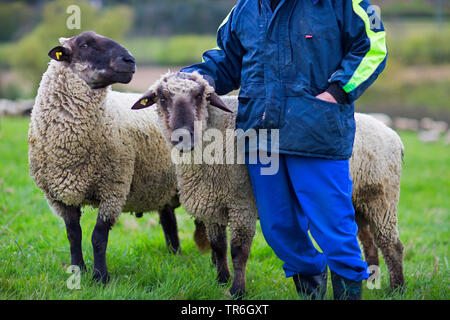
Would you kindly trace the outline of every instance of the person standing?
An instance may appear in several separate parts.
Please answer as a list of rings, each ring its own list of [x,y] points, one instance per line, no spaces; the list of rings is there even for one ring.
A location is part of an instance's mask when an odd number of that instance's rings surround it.
[[[292,277],[300,297],[319,299],[325,298],[327,279],[327,265],[330,269],[334,299],[362,299],[362,280],[368,279],[367,264],[362,259],[358,243],[354,209],[351,201],[352,185],[349,169],[349,159],[352,153],[355,132],[354,103],[375,80],[385,67],[387,55],[384,27],[368,0],[240,0],[218,28],[218,48],[203,53],[203,62],[181,69],[182,73],[197,71],[204,76],[219,94],[223,95],[240,88],[236,127],[244,130],[255,129],[279,130],[279,171],[273,175],[262,175],[261,170],[265,165],[260,162],[247,164],[259,213],[262,231],[268,244],[282,261],[286,277]],[[316,250],[308,235],[308,229],[323,252]],[[267,150],[270,150],[271,137],[269,133]]]

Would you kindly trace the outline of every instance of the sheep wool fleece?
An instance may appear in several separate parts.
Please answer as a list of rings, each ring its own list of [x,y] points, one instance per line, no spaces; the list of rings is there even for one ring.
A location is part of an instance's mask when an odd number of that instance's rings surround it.
[[[91,205],[99,208],[99,217],[114,224],[121,212],[147,212],[160,209],[176,197],[176,173],[166,143],[157,123],[158,117],[154,109],[133,112],[130,108],[140,95],[114,92],[109,88],[93,90],[69,68],[56,61],[51,61],[47,70],[43,76],[31,117],[29,132],[29,153],[30,173],[38,187],[43,190],[50,206],[57,215],[63,216],[64,211],[60,204],[75,206]]]

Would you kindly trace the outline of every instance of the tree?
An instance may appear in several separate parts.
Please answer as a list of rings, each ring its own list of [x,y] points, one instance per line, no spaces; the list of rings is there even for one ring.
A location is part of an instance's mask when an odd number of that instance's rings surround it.
[[[6,3],[1,5],[0,16],[0,41],[8,41],[14,38],[16,34],[28,26],[33,17],[33,13],[31,8],[24,3],[20,2],[15,2],[11,3]]]

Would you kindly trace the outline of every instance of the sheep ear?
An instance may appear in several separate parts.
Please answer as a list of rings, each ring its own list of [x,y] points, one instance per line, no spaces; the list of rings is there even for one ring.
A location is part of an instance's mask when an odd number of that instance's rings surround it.
[[[72,59],[72,53],[70,49],[62,46],[57,46],[49,51],[48,56],[53,59],[57,61],[65,61],[70,63]]]
[[[137,110],[149,107],[156,103],[156,93],[154,92],[149,92],[145,94],[132,106],[132,108],[130,109]]]
[[[69,38],[60,37],[59,39],[58,39],[61,45],[64,45],[67,40],[69,40]]]
[[[232,113],[232,111],[228,109],[224,102],[220,98],[217,94],[218,93],[212,92],[208,99],[208,100],[211,105],[220,109],[226,112],[231,113]]]

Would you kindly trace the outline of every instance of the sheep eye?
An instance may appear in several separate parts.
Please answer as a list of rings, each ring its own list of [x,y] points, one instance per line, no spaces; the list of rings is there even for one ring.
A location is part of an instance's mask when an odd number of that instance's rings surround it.
[[[81,45],[80,44],[80,48],[86,48],[89,46],[85,43]]]

